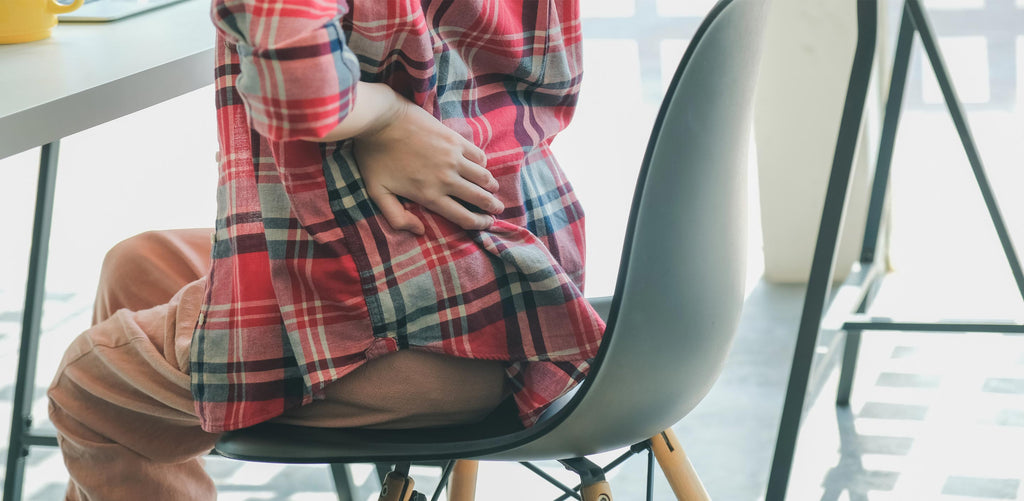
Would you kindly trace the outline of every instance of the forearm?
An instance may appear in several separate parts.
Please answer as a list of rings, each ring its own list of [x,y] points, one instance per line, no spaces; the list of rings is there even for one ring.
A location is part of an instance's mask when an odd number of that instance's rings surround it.
[[[323,137],[303,137],[302,140],[317,142],[333,142],[347,139],[379,130],[392,121],[402,112],[403,107],[410,103],[385,84],[359,81],[355,90],[355,101],[353,107],[343,120],[333,129]]]

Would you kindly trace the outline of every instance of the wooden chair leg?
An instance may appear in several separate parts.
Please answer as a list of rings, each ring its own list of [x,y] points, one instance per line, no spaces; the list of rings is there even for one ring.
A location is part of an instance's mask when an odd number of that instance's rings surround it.
[[[448,489],[448,501],[474,501],[479,462],[474,460],[457,460],[451,474]]]
[[[413,479],[401,472],[393,471],[387,474],[378,501],[409,501],[412,499],[414,483]]]
[[[559,460],[561,464],[571,471],[578,474],[580,478],[582,501],[612,501],[612,495],[610,486],[606,479],[604,469],[591,461],[585,457],[577,457]]]
[[[653,453],[660,467],[664,473],[678,501],[710,501],[710,497],[704,487],[681,447],[676,436],[672,430],[668,429],[657,435],[651,439]]]
[[[581,491],[582,495],[582,501],[612,501],[612,497],[610,485],[605,479],[587,486],[584,486]]]

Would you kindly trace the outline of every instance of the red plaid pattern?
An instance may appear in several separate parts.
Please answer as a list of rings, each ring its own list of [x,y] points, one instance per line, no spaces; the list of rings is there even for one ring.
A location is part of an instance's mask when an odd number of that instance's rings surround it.
[[[264,421],[322,396],[324,387],[374,357],[405,348],[472,358],[504,361],[523,424],[531,425],[548,404],[584,378],[603,334],[604,324],[583,297],[584,231],[582,208],[548,148],[553,136],[567,125],[575,107],[581,74],[580,27],[577,0],[373,0],[351,4],[345,0],[213,0],[212,16],[218,31],[216,64],[217,116],[221,150],[216,229],[208,291],[192,344],[192,387],[203,428],[211,432],[236,429]],[[466,232],[419,206],[409,208],[427,224],[425,236],[392,231],[365,191],[348,141],[320,144],[296,139],[324,135],[345,118],[354,100],[358,80],[386,83],[486,151],[505,209],[489,230]]]

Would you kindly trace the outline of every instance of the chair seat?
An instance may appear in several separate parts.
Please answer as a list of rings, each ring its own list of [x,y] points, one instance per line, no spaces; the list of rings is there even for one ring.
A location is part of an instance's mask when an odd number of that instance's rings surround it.
[[[525,430],[516,417],[514,405],[510,398],[482,421],[474,424],[443,427],[395,430],[348,428],[317,428],[268,422],[240,430],[225,433],[217,443],[216,450],[221,456],[248,461],[297,463],[353,463],[444,460],[477,456],[508,448],[533,436]]]
[[[537,438],[552,425],[556,415],[573,401],[579,386],[554,402],[531,429],[524,429],[517,416],[517,407],[511,398],[507,399],[484,419],[474,424],[443,427],[395,430],[352,428],[317,428],[269,422],[225,433],[216,444],[216,452],[222,456],[246,461],[292,463],[352,463],[413,461],[417,462],[478,457],[508,449]],[[611,297],[588,298],[596,311],[606,320],[611,306]]]

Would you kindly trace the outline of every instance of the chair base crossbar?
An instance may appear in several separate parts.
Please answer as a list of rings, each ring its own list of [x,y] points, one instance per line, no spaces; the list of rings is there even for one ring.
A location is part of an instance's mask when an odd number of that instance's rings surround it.
[[[555,501],[563,501],[570,498],[577,499],[581,499],[579,493],[585,484],[580,483],[570,489],[529,462],[520,462],[526,467],[535,473],[562,490],[566,493],[555,499]],[[635,454],[645,451],[651,452],[650,440],[646,440],[630,447],[628,451],[624,453],[601,469],[602,474],[607,473],[617,467]],[[648,482],[647,491],[651,492],[653,477],[652,472],[653,464],[648,464]],[[650,500],[651,496],[646,499]]]
[[[653,473],[656,460],[669,483],[677,500],[684,501],[706,501],[710,498],[679,443],[673,431],[669,429],[648,440],[636,444],[605,466],[600,466],[583,457],[560,460],[561,465],[580,476],[580,482],[571,488],[530,462],[519,462],[525,467],[563,492],[555,501],[570,499],[585,501],[612,501],[611,487],[604,476],[634,455],[644,452],[648,452],[646,496],[647,501],[653,501]],[[445,463],[440,480],[430,501],[438,501],[442,491],[447,487],[449,501],[474,501],[478,461],[472,460],[458,460]],[[393,465],[380,463],[376,465],[383,487],[378,501],[426,501],[426,496],[413,490],[414,482],[408,475],[410,463],[397,463],[393,471],[387,472]]]

